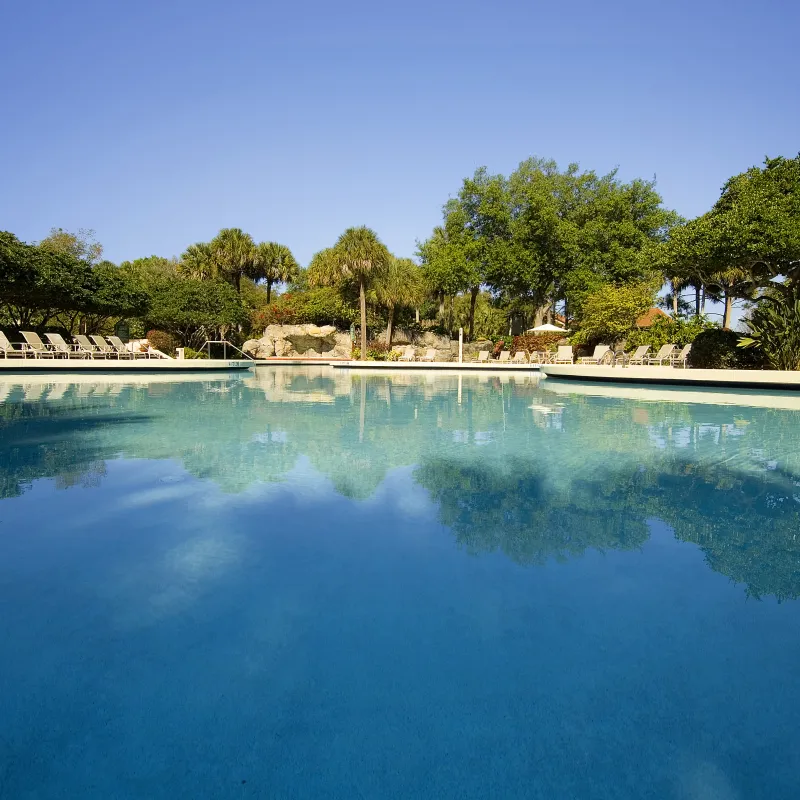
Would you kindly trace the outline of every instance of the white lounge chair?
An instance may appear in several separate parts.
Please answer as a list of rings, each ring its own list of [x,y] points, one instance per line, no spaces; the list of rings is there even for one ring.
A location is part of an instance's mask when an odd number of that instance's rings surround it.
[[[89,337],[92,342],[105,357],[119,357],[119,355],[115,349],[101,336],[97,335],[90,335]]]
[[[660,349],[655,356],[646,359],[645,363],[649,365],[657,364],[658,365],[663,365],[664,363],[671,364],[671,359],[677,347],[673,344],[665,344]]]
[[[475,359],[477,363],[485,364],[488,363],[490,354],[489,351],[480,351]]]
[[[579,358],[579,363],[584,364],[599,364],[610,355],[610,346],[604,345],[597,345],[595,348],[592,356],[587,356]]]
[[[399,360],[407,362],[413,362],[415,359],[415,348],[412,346],[407,346],[404,352],[401,356]]]
[[[518,363],[528,364],[527,354],[524,350],[517,350],[514,355],[511,363],[520,364]]]
[[[118,357],[125,358],[147,357],[147,353],[136,353],[126,347],[119,336],[108,336],[107,339],[116,352]]]
[[[498,360],[499,363],[508,363],[510,360],[510,351],[505,350],[500,352]]]
[[[647,354],[650,349],[650,345],[642,345],[637,348],[632,355],[624,359],[624,365],[644,365],[646,360]]]
[[[557,351],[554,361],[555,364],[560,364],[564,363],[571,364],[574,362],[573,348],[569,345],[559,345]]]
[[[434,362],[436,357],[436,348],[428,348],[426,354],[420,360],[424,362]]]
[[[73,339],[76,345],[78,352],[93,358],[98,357],[105,357],[105,354],[101,353],[97,347],[90,341],[86,335],[73,335]]]
[[[26,358],[29,354],[36,358],[45,357],[53,357],[54,353],[50,347],[43,342],[37,333],[28,331],[19,331],[25,340],[25,343],[22,345]]]
[[[77,352],[76,347],[67,343],[61,334],[55,333],[46,333],[45,335],[54,353],[57,355],[68,358],[74,356],[83,357],[83,354]]]
[[[0,331],[0,351],[4,358],[13,357],[24,357],[25,353],[21,345],[18,349],[15,344],[9,341],[6,335],[3,331]]]
[[[671,357],[671,364],[676,367],[679,366],[685,368],[687,365],[687,361],[691,348],[691,344],[686,344],[680,351]]]

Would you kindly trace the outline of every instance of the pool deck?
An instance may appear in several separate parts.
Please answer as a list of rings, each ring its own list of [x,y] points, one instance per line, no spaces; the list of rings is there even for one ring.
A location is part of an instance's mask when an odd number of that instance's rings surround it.
[[[83,372],[115,374],[126,373],[154,374],[167,373],[204,373],[216,371],[229,371],[248,370],[255,364],[250,360],[144,358],[135,359],[47,358],[17,358],[0,358],[0,375],[24,373],[53,374]]]
[[[461,371],[494,372],[519,371],[530,373],[537,373],[540,368],[540,364],[523,364],[501,363],[493,361],[483,363],[473,362],[404,362],[394,361],[390,362],[370,361],[344,361],[342,362],[330,362],[333,367],[343,369],[366,369],[372,371],[395,371],[400,370],[423,371]]]
[[[543,365],[541,371],[548,378],[578,381],[645,384],[651,385],[694,386],[783,390],[800,391],[800,371],[756,370],[690,369],[652,366],[631,367],[586,365]]]

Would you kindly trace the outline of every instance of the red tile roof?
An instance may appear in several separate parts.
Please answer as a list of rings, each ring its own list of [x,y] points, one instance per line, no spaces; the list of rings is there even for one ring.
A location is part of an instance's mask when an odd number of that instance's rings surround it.
[[[670,316],[660,309],[655,307],[652,307],[636,320],[636,327],[645,328],[652,326],[655,320],[660,317],[668,318]]]

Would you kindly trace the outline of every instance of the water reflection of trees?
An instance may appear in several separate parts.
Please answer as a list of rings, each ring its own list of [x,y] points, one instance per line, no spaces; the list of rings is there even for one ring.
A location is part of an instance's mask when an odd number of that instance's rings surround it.
[[[780,600],[800,597],[800,512],[796,482],[781,476],[739,473],[719,465],[703,467],[686,460],[668,460],[655,467],[640,467],[632,472],[608,469],[591,480],[578,478],[554,488],[544,468],[519,461],[500,466],[433,459],[415,472],[416,480],[427,489],[439,507],[439,519],[452,530],[457,541],[473,553],[501,551],[520,564],[541,564],[549,558],[577,557],[590,548],[601,550],[638,548],[648,539],[646,520],[657,517],[671,525],[678,539],[699,545],[711,568],[745,585],[748,595],[758,598],[772,594]]]
[[[416,480],[427,489],[438,505],[441,522],[452,529],[458,542],[474,553],[500,550],[520,564],[540,564],[551,558],[564,559],[582,554],[587,548],[606,549],[627,549],[639,547],[647,538],[647,528],[641,514],[627,506],[628,486],[614,486],[610,492],[598,482],[579,481],[566,492],[552,493],[548,488],[546,465],[539,466],[518,459],[506,464],[459,463],[434,458],[414,472]]]
[[[636,549],[647,539],[646,519],[656,517],[670,523],[679,539],[699,545],[712,568],[746,585],[751,596],[776,595],[779,599],[800,597],[800,546],[794,537],[800,528],[800,428],[795,413],[770,409],[556,395],[526,378],[481,376],[368,375],[327,369],[295,370],[277,367],[240,380],[124,384],[83,383],[68,385],[5,387],[5,402],[0,403],[0,497],[18,496],[35,478],[56,477],[58,486],[94,485],[103,478],[106,461],[117,457],[178,460],[191,475],[213,481],[225,492],[241,492],[255,483],[284,481],[302,456],[343,495],[358,500],[371,496],[392,467],[416,466],[416,479],[438,504],[441,519],[470,552],[502,551],[521,564],[539,564],[549,558],[571,558],[591,549]]]

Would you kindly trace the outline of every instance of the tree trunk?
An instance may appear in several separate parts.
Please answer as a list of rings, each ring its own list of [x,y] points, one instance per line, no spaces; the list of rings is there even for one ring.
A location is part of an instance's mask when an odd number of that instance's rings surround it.
[[[678,303],[679,305],[678,290],[676,285],[673,281],[672,286],[672,303],[673,317],[677,318],[678,314]]]
[[[271,300],[271,291],[272,281],[268,280],[267,280],[266,284],[267,292],[267,304],[270,304]]]
[[[234,287],[239,294],[241,290],[241,274],[237,272],[234,275]]]
[[[731,317],[732,313],[732,305],[733,299],[729,291],[725,289],[724,296],[724,301],[725,305],[722,328],[726,329],[730,328]]]
[[[386,336],[386,342],[387,346],[391,348],[393,334],[393,330],[394,306],[390,306],[388,313],[388,320]]]
[[[360,358],[362,361],[366,361],[367,349],[367,333],[366,310],[365,288],[363,278],[360,282],[360,302],[361,324],[361,349]]]
[[[445,294],[443,290],[439,294],[439,309],[438,313],[439,321],[442,325],[444,323],[445,309]]]
[[[700,286],[695,286],[695,298],[696,316],[699,317],[701,313],[701,291]]]
[[[703,314],[705,313],[706,295],[706,289],[704,285],[701,288],[701,300],[700,313]]]
[[[547,321],[550,311],[551,306],[547,302],[544,305],[537,308],[534,317],[534,322],[533,327],[537,327],[541,325]]]
[[[479,286],[471,288],[470,293],[471,291],[470,303],[468,333],[468,341],[473,341],[474,321],[474,315],[476,302],[479,291]]]

